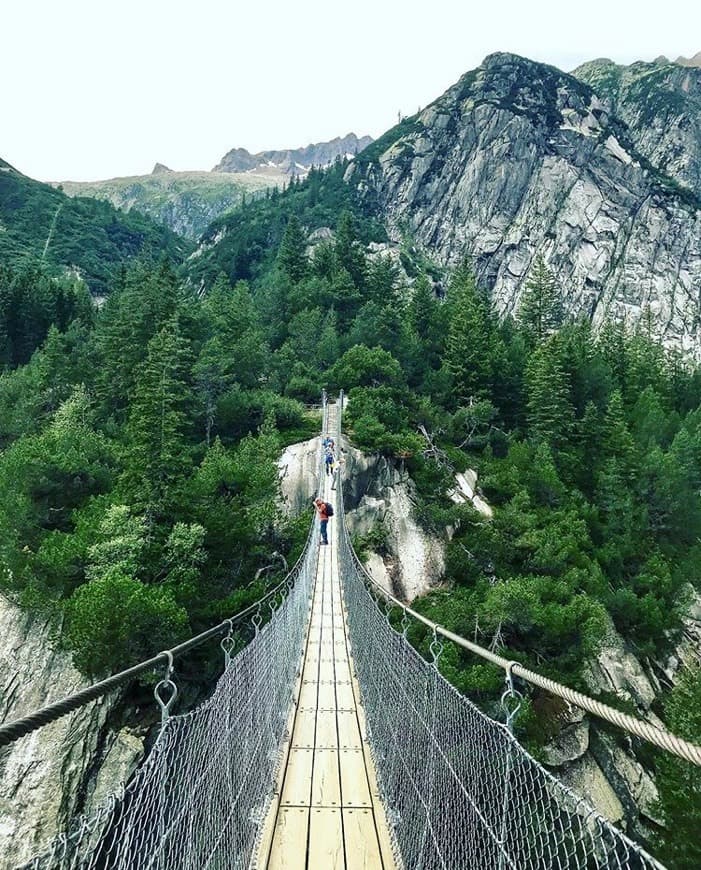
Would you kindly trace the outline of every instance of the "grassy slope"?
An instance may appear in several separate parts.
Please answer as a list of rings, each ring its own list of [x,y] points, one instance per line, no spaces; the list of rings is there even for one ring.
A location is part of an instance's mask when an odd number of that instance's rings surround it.
[[[280,179],[257,174],[196,171],[188,172],[166,171],[148,175],[116,178],[94,182],[62,182],[59,187],[71,197],[82,196],[108,201],[116,208],[128,211],[135,209],[192,238],[199,237],[209,223],[221,214],[239,205],[243,198],[278,183]]]

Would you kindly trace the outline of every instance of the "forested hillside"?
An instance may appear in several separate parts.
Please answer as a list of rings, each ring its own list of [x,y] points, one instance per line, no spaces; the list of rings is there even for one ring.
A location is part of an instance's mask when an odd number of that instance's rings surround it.
[[[0,159],[0,264],[31,268],[40,262],[47,275],[81,277],[94,294],[104,294],[119,275],[121,268],[141,252],[155,257],[165,254],[177,262],[190,250],[189,244],[169,230],[136,212],[124,215],[107,203],[82,197],[71,198],[56,189],[25,176]]]

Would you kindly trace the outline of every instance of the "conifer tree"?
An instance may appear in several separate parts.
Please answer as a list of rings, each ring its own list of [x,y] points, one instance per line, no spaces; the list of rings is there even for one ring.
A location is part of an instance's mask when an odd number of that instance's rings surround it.
[[[289,279],[292,284],[297,284],[306,277],[308,270],[308,259],[306,253],[306,237],[296,216],[292,215],[289,219],[278,252],[278,263],[284,275]]]
[[[550,335],[557,330],[563,321],[563,313],[561,297],[553,275],[543,259],[542,255],[538,255],[529,274],[517,317],[534,344],[539,345]]]
[[[339,265],[346,271],[355,287],[362,290],[365,286],[366,274],[366,265],[365,256],[359,244],[355,230],[352,213],[345,211],[340,215],[336,230],[336,237],[334,249]]]
[[[635,446],[626,421],[621,392],[617,390],[612,393],[603,421],[602,430],[602,447],[605,454],[618,460],[623,473],[627,475],[632,474],[635,454]]]
[[[627,373],[627,355],[626,351],[627,337],[625,322],[612,319],[607,319],[604,323],[598,337],[597,348],[608,366],[619,389],[625,394],[628,380]]]
[[[188,418],[187,412],[193,400],[192,392],[188,382],[191,359],[190,349],[180,334],[177,323],[174,319],[164,326],[149,343],[147,358],[138,373],[127,428],[130,444],[129,465],[125,474],[125,482],[135,505],[149,509],[151,515],[161,513],[165,506],[170,487],[182,476],[188,463],[185,435]]]
[[[571,432],[573,421],[573,410],[569,399],[570,385],[559,355],[559,345],[555,337],[551,337],[532,354],[528,362],[526,376],[528,398],[527,405],[527,418],[530,437],[536,441],[543,441],[555,449],[560,449],[566,445]]]
[[[492,376],[492,328],[487,307],[477,290],[474,277],[467,264],[463,263],[455,272],[449,290],[448,303],[450,320],[444,359],[445,367],[452,379],[455,394],[459,403],[469,403],[472,399],[486,397],[489,392]]]

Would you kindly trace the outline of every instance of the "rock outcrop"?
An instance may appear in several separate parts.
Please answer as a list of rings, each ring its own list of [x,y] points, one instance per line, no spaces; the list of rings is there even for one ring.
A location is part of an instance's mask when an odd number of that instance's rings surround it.
[[[364,203],[381,217],[393,242],[410,236],[426,255],[449,267],[471,256],[479,281],[491,291],[496,307],[501,314],[516,313],[533,259],[541,253],[558,279],[567,313],[586,313],[597,327],[608,318],[624,319],[634,325],[648,308],[655,328],[665,341],[701,358],[699,287],[701,283],[701,199],[656,167],[636,147],[630,131],[589,84],[551,67],[509,54],[494,54],[416,116],[406,119],[359,155],[347,169],[346,180],[356,187]],[[697,72],[676,67],[692,78]]]
[[[366,565],[371,574],[385,589],[408,601],[426,592],[441,579],[444,569],[444,548],[440,541],[426,533],[417,523],[414,514],[414,488],[409,476],[383,457],[366,455],[354,448],[343,437],[341,456],[344,480],[344,496],[348,526],[351,532],[360,535],[367,533],[375,524],[381,524],[385,534],[386,553],[384,558],[378,554],[371,554]],[[278,463],[284,510],[295,513],[307,506],[318,491],[318,438],[286,448]]]
[[[318,437],[307,441],[294,444],[287,447],[278,461],[278,467],[283,505],[283,510],[288,514],[294,515],[300,513],[304,508],[308,508],[313,499],[319,491],[319,462],[320,440]]]
[[[143,755],[143,741],[127,730],[116,730],[111,719],[119,699],[115,694],[98,700],[21,739],[0,752],[0,863],[5,867],[14,866],[30,858],[42,844],[64,829],[75,815],[96,806],[128,779]],[[0,595],[0,635],[3,639],[0,667],[0,714],[3,722],[13,720],[86,687],[88,683],[72,665],[68,654],[58,648],[50,624],[32,618],[4,597]]]
[[[543,760],[555,770],[557,777],[583,796],[600,812],[638,838],[649,838],[652,829],[661,822],[657,805],[658,791],[652,774],[637,756],[635,742],[625,732],[608,729],[597,719],[587,716],[579,709],[566,705],[552,720],[560,722],[558,732],[543,750]],[[675,683],[680,666],[698,663],[701,656],[701,595],[695,593],[679,642],[664,663],[638,660],[610,624],[605,644],[583,671],[588,693],[607,700],[614,696],[634,706],[637,715],[656,725],[664,726],[652,710],[662,689],[655,671],[662,672],[668,685]]]
[[[349,445],[344,439],[344,448],[346,456],[344,494],[348,526],[351,532],[360,535],[367,533],[375,523],[381,524],[384,531],[386,557],[381,559],[377,554],[372,556],[367,566],[374,579],[388,591],[408,602],[420,595],[425,594],[442,579],[445,567],[443,543],[423,530],[417,522],[414,509],[415,487],[408,474],[383,457],[367,456]]]

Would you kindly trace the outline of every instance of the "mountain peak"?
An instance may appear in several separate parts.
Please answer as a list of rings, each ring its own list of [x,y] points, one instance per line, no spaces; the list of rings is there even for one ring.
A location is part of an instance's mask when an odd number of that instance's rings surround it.
[[[152,175],[168,173],[173,172],[170,168],[163,164],[158,161],[154,166],[154,167],[151,173]]]
[[[701,68],[701,50],[694,55],[694,56],[690,58],[686,58],[681,56],[676,59],[675,63],[682,66],[690,67],[694,67]]]

